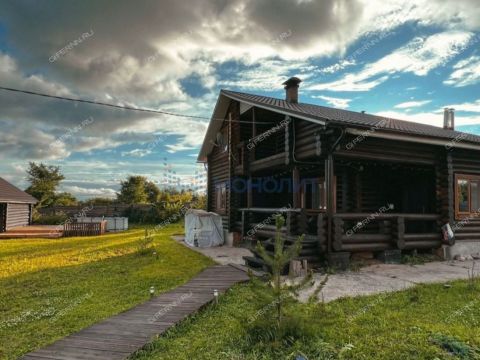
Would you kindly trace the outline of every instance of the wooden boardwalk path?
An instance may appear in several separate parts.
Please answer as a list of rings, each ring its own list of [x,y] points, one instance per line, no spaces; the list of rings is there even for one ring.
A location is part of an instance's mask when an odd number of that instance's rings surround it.
[[[151,341],[154,337],[163,333],[186,317],[213,300],[213,292],[216,288],[221,294],[237,283],[247,281],[249,276],[243,271],[233,266],[225,265],[210,267],[184,285],[166,293],[161,294],[142,304],[91,326],[58,341],[44,348],[25,355],[22,359],[31,360],[43,360],[50,359],[67,360],[124,359]]]

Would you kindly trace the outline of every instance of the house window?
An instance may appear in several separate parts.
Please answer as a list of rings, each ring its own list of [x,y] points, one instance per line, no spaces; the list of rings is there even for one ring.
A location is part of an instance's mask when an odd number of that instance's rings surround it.
[[[327,206],[327,192],[326,183],[324,178],[315,178],[313,179],[306,179],[302,180],[301,195],[301,207],[305,209],[325,211]],[[335,203],[335,194],[334,196],[334,205]],[[334,183],[335,185],[335,178]]]
[[[217,140],[219,148],[222,153],[227,153],[229,148],[229,143],[228,145],[229,138],[228,127],[224,127],[226,128],[223,128],[218,139]]]
[[[224,183],[219,185],[218,185],[216,189],[216,211],[222,213],[226,211],[227,197],[226,184]]]
[[[455,210],[456,218],[468,217],[474,215],[478,215],[480,208],[480,176],[457,174],[455,177]]]

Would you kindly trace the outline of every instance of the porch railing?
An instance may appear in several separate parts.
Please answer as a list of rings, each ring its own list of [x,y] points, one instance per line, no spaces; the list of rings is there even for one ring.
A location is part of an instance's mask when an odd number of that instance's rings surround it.
[[[388,249],[399,249],[403,250],[436,248],[442,245],[442,237],[439,224],[440,216],[436,214],[400,214],[390,213],[380,214],[358,213],[338,213],[333,215],[332,222],[332,251],[338,251],[359,252],[364,251],[380,251]],[[318,252],[327,252],[327,218],[325,213],[296,208],[241,208],[241,221],[236,224],[241,230],[243,239],[273,238],[275,234],[275,223],[273,215],[278,213],[283,215],[286,221],[280,232],[287,238],[293,240],[301,234],[305,234],[304,242],[315,242]]]
[[[304,243],[312,247],[314,244],[317,251],[325,252],[327,243],[325,214],[321,212],[311,211],[298,208],[243,208],[238,210],[241,212],[241,220],[238,224],[241,230],[243,239],[252,240],[251,238],[274,238],[276,230],[274,214],[282,214],[285,219],[285,224],[281,229],[281,233],[288,239],[293,241],[300,235],[304,235]]]
[[[434,214],[393,214],[339,213],[333,215],[333,239],[332,246],[334,251],[376,251],[385,250],[390,248],[407,249],[435,248],[440,246],[442,239],[440,229],[438,225],[441,216]]]
[[[92,236],[101,235],[105,234],[107,221],[103,220],[103,221],[91,223],[79,222],[69,222],[64,224],[63,237],[77,236]]]

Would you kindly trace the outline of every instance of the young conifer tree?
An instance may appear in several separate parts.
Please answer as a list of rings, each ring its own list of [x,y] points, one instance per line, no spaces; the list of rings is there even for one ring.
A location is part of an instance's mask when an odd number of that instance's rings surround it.
[[[262,314],[271,312],[267,310],[274,310],[275,328],[275,334],[281,334],[282,330],[282,321],[285,304],[297,297],[300,290],[313,286],[314,282],[312,279],[313,275],[311,271],[298,281],[283,281],[282,274],[292,260],[298,257],[300,253],[304,236],[299,236],[291,246],[285,246],[285,240],[281,233],[281,229],[285,222],[282,214],[275,217],[276,223],[276,232],[274,242],[274,250],[273,254],[269,253],[261,243],[257,243],[256,249],[259,255],[263,260],[269,270],[267,274],[267,281],[264,282],[251,275],[254,290],[259,300],[264,304]],[[326,282],[326,278],[314,292],[310,300],[317,296],[319,292]]]

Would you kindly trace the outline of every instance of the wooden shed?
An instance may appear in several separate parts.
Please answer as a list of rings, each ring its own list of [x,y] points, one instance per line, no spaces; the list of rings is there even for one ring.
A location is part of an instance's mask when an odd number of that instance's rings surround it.
[[[268,241],[274,234],[273,215],[282,213],[287,221],[283,231],[287,239],[294,239],[301,234],[305,235],[302,256],[312,262],[321,255],[348,254],[359,252],[377,252],[439,249],[443,244],[468,244],[480,251],[480,136],[454,131],[454,109],[445,109],[443,128],[356,112],[302,103],[298,99],[299,78],[292,78],[285,82],[286,99],[221,90],[198,160],[208,164],[208,210],[222,214],[225,231],[245,241]],[[451,225],[455,238],[443,239],[441,227],[447,224]]]
[[[31,224],[33,206],[38,202],[35,198],[11,184],[2,178],[0,176],[0,232],[4,232],[12,228],[29,225]]]

